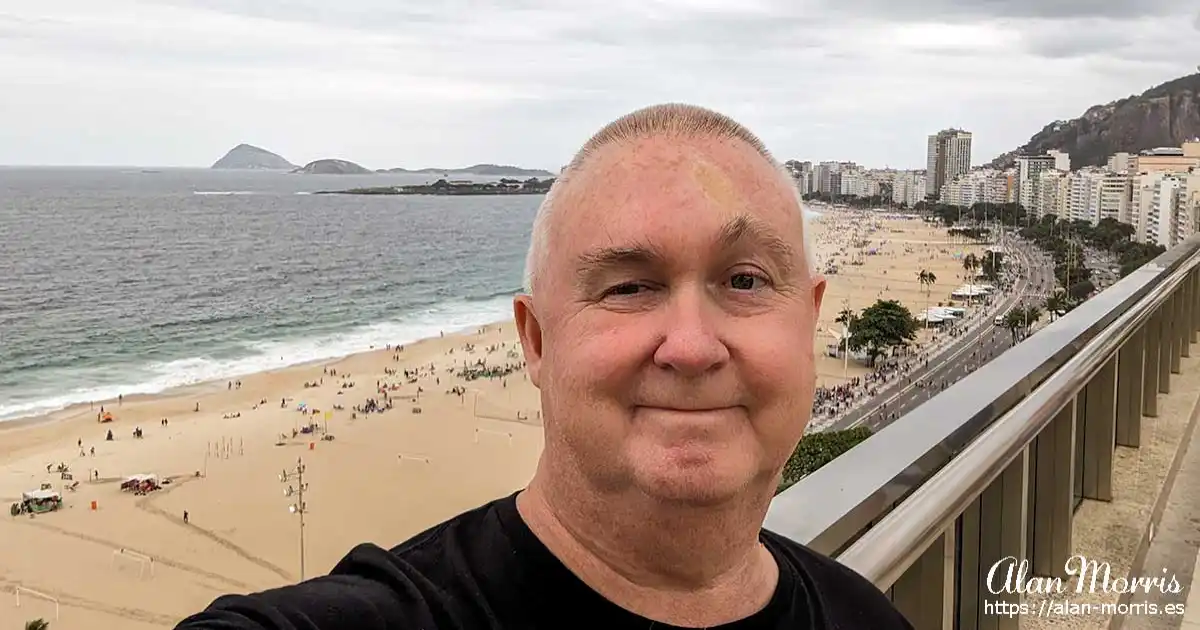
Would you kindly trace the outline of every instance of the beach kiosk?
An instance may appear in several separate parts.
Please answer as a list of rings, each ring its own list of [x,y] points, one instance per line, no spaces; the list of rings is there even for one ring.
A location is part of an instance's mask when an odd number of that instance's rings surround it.
[[[15,517],[24,513],[37,514],[55,511],[62,508],[63,503],[61,495],[56,491],[45,489],[22,493],[21,502],[12,504],[10,511],[11,515]]]

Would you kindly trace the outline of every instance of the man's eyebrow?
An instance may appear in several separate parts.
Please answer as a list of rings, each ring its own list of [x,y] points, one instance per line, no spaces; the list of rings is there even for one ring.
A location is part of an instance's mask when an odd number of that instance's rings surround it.
[[[717,242],[725,248],[732,248],[745,241],[752,240],[765,247],[774,261],[782,267],[784,272],[791,272],[794,268],[797,255],[796,249],[786,240],[778,235],[774,229],[760,220],[748,215],[739,215],[725,224],[719,232]]]
[[[663,263],[664,257],[654,248],[644,243],[636,243],[630,245],[618,247],[603,247],[590,250],[579,255],[576,260],[576,272],[581,282],[586,283],[593,274],[606,270],[622,267],[643,266]]]

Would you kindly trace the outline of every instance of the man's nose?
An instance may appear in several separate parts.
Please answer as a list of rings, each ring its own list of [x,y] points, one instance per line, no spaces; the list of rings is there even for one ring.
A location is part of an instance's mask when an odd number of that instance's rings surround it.
[[[661,368],[673,370],[684,376],[700,375],[718,368],[728,362],[730,357],[729,350],[717,332],[717,324],[722,315],[720,310],[703,286],[684,287],[672,292],[664,314],[662,339],[654,355],[654,362]]]

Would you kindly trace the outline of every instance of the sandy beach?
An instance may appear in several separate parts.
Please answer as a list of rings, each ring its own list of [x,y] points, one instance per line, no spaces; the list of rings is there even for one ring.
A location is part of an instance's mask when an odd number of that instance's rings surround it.
[[[305,468],[305,575],[325,574],[354,544],[367,541],[390,547],[441,520],[523,486],[532,475],[542,443],[537,391],[527,382],[513,324],[504,322],[394,348],[380,348],[334,361],[292,367],[169,391],[77,406],[42,417],[0,423],[0,501],[5,507],[45,483],[64,495],[65,508],[53,513],[0,518],[0,627],[7,628],[40,616],[52,622],[52,628],[100,630],[167,628],[221,594],[265,589],[300,578],[300,519],[287,508],[298,500],[284,492],[299,481],[278,479],[302,457]],[[954,242],[943,229],[914,220],[831,210],[812,226],[821,264],[838,267],[829,277],[818,346],[834,342],[835,319],[842,308],[862,309],[880,298],[900,300],[915,312],[944,301],[962,282],[961,254],[981,250]],[[127,476],[144,473],[171,480],[159,490],[140,496],[119,489]],[[844,369],[841,359],[820,357],[817,368],[823,385],[840,384]],[[938,277],[928,296],[916,278],[922,268]],[[382,412],[354,411],[370,400],[387,409]],[[98,423],[101,406],[115,417],[112,423]],[[869,370],[850,361],[850,377]],[[61,464],[69,467],[70,481],[54,470]],[[316,432],[300,432],[312,423]]]

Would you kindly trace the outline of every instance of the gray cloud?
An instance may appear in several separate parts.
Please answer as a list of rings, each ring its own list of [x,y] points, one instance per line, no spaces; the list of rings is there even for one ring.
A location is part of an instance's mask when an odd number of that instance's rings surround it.
[[[952,20],[990,18],[1011,19],[1045,18],[1054,19],[1101,18],[1126,18],[1160,14],[1178,14],[1181,4],[1173,0],[1146,0],[1142,2],[1130,2],[1126,0],[876,0],[828,0],[825,9],[854,14],[867,14],[879,17],[920,20]]]
[[[238,142],[252,140],[300,162],[327,156],[342,156],[375,167],[497,161],[549,167],[559,166],[594,129],[616,116],[651,102],[679,100],[715,107],[750,125],[779,156],[807,159],[850,159],[878,166],[921,167],[925,134],[952,124],[974,130],[977,163],[1020,144],[1049,120],[1074,117],[1091,104],[1113,100],[1194,70],[1200,43],[1181,9],[1123,2],[1058,2],[827,0],[506,0],[501,7],[479,0],[410,3],[387,0],[55,0],[0,15],[0,163],[207,164]]]

